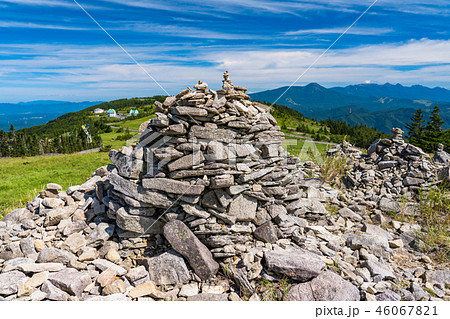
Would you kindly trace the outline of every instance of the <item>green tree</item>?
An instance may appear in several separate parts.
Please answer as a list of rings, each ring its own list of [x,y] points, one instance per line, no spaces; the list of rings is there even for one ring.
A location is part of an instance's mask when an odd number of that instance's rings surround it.
[[[408,123],[406,123],[406,127],[408,130],[408,136],[410,143],[420,147],[422,146],[422,141],[424,137],[425,125],[424,126],[423,112],[422,108],[418,108],[415,112],[410,119],[412,121]]]
[[[444,123],[439,113],[440,113],[440,110],[438,106],[436,105],[435,105],[432,112],[431,111],[430,121],[427,122],[427,129],[426,127],[427,132],[442,132],[442,126]]]
[[[442,127],[444,123],[440,115],[440,108],[436,105],[431,113],[429,121],[427,121],[427,125],[425,131],[423,142],[421,146],[425,151],[430,152],[434,152],[436,149],[438,144],[441,143],[447,146],[449,142],[445,140],[445,132],[443,132]]]
[[[13,124],[11,124],[10,127],[9,131],[12,132],[16,131],[15,130],[15,128]]]

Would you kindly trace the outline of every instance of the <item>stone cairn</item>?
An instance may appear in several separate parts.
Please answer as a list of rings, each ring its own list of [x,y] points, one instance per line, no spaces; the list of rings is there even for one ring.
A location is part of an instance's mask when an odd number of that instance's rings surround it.
[[[384,212],[399,212],[402,208],[400,203],[401,197],[408,198],[413,198],[419,190],[423,190],[434,186],[446,180],[441,172],[445,163],[441,163],[441,158],[446,158],[443,149],[438,151],[433,160],[424,152],[420,148],[405,142],[402,137],[403,131],[398,128],[392,129],[393,136],[389,139],[378,139],[372,143],[365,154],[345,142],[328,151],[328,155],[332,156],[337,155],[348,157],[348,173],[344,180],[347,196],[359,198],[363,201],[371,202],[373,206],[378,205]],[[408,202],[406,212],[412,214],[414,213],[413,205]]]
[[[226,71],[221,90],[213,91],[201,82],[162,103],[157,103],[156,117],[141,125],[139,143],[110,152],[111,165],[99,168],[87,182],[64,191],[58,184],[51,184],[24,208],[9,213],[0,224],[0,300],[242,300],[257,300],[271,298],[297,300],[450,300],[450,290],[445,287],[450,281],[450,272],[434,266],[429,258],[420,251],[416,232],[420,226],[388,220],[356,197],[348,201],[342,199],[343,194],[323,182],[315,165],[304,163],[286,153],[280,146],[284,136],[266,105],[250,101],[245,88],[233,85]],[[280,289],[274,292],[261,285],[262,279],[280,285]],[[392,148],[388,141],[378,141],[375,152],[381,154],[384,146]],[[338,207],[335,214],[329,213],[328,202]],[[283,278],[291,284],[288,293],[284,292]],[[384,152],[387,161],[398,153]],[[434,296],[425,291],[422,286],[433,290]],[[408,283],[409,287],[397,286],[399,282]],[[388,222],[394,227],[383,229]]]

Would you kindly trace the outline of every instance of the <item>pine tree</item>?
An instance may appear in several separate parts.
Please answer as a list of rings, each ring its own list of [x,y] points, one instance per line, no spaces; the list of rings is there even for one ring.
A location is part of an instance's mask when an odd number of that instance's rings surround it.
[[[423,112],[422,108],[418,108],[415,112],[411,118],[410,117],[411,122],[410,123],[406,123],[406,127],[408,130],[408,137],[410,142],[415,145],[421,147],[422,143],[422,139],[424,138],[424,131],[425,129],[423,117]]]
[[[448,142],[445,139],[444,133],[442,129],[444,122],[440,116],[440,108],[436,105],[431,113],[430,118],[425,129],[424,139],[422,147],[425,151],[429,152],[433,152],[436,150],[438,143],[442,143],[447,146]]]
[[[435,104],[433,111],[431,112],[430,121],[427,122],[427,126],[426,130],[429,132],[442,132],[442,126],[444,123],[439,113],[440,113],[440,110],[438,106],[436,105]]]
[[[15,130],[15,128],[13,124],[11,124],[10,127],[9,131],[12,132],[16,131]]]

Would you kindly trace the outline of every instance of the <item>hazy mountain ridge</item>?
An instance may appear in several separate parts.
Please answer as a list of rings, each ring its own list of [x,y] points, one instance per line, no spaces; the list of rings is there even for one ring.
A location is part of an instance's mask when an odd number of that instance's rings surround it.
[[[450,91],[442,88],[429,88],[418,85],[410,87],[405,87],[399,84],[395,85],[387,84],[383,85],[371,84],[365,84],[342,87],[326,88],[316,83],[312,83],[304,86],[294,86],[276,103],[290,107],[309,117],[315,118],[319,120],[331,117],[336,120],[341,120],[353,125],[358,124],[363,124],[374,127],[384,132],[389,132],[393,126],[404,128],[404,123],[408,121],[416,108],[423,107],[426,119],[432,107],[437,104],[441,110],[441,115],[446,123],[444,127],[448,129],[450,122]],[[251,94],[252,99],[273,103],[288,87],[282,87],[275,89]],[[429,97],[439,97],[441,101],[433,100]],[[333,110],[332,117],[329,110]],[[418,93],[414,95],[416,88]]]
[[[427,100],[445,102],[450,102],[450,90],[438,87],[430,88],[421,85],[405,86],[398,84],[393,84],[387,83],[382,85],[376,84],[365,84],[351,85],[344,87],[333,87],[332,90],[350,95],[356,95],[362,97],[380,97],[384,96],[393,98],[417,100]]]
[[[18,129],[44,124],[66,113],[79,111],[88,107],[102,103],[97,101],[70,102],[64,101],[30,101],[32,102],[8,103],[0,103],[0,129],[9,130],[11,123]]]

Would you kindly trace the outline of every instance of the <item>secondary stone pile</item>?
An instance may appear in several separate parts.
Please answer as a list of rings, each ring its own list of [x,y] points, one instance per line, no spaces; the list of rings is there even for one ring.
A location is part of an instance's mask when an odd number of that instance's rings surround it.
[[[433,161],[438,164],[445,165],[450,165],[450,154],[444,151],[444,145],[440,143],[439,142],[436,152],[433,157]]]
[[[202,82],[157,105],[156,117],[143,125],[139,144],[109,153],[113,165],[99,168],[85,184],[62,191],[60,185],[52,184],[24,208],[11,212],[0,225],[0,299],[43,300],[253,300],[273,298],[295,300],[427,300],[437,298],[450,299],[450,292],[446,286],[450,280],[449,271],[436,269],[418,247],[417,226],[393,221],[389,230],[382,229],[389,221],[363,203],[353,201],[350,206],[342,198],[343,194],[323,182],[314,166],[300,163],[297,158],[289,156],[280,146],[283,136],[267,106],[249,100],[245,88],[233,85],[225,72],[222,90],[212,91]],[[261,284],[262,280],[269,280],[281,289],[274,291]],[[330,213],[329,203],[338,207],[336,214]],[[432,289],[436,297],[432,296],[422,288]]]
[[[405,142],[402,137],[403,130],[394,127],[392,131],[393,137],[389,139],[378,139],[369,147],[366,154],[358,153],[356,148],[346,145],[341,145],[331,151],[329,155],[341,154],[348,157],[347,166],[347,174],[344,180],[346,187],[347,197],[357,197],[364,201],[375,203],[385,211],[398,212],[401,208],[400,202],[401,198],[413,198],[419,190],[429,188],[445,180],[441,175],[442,163],[432,159],[418,147]],[[442,152],[438,152],[438,158],[446,156]],[[408,209],[413,213],[413,205],[408,205]]]

